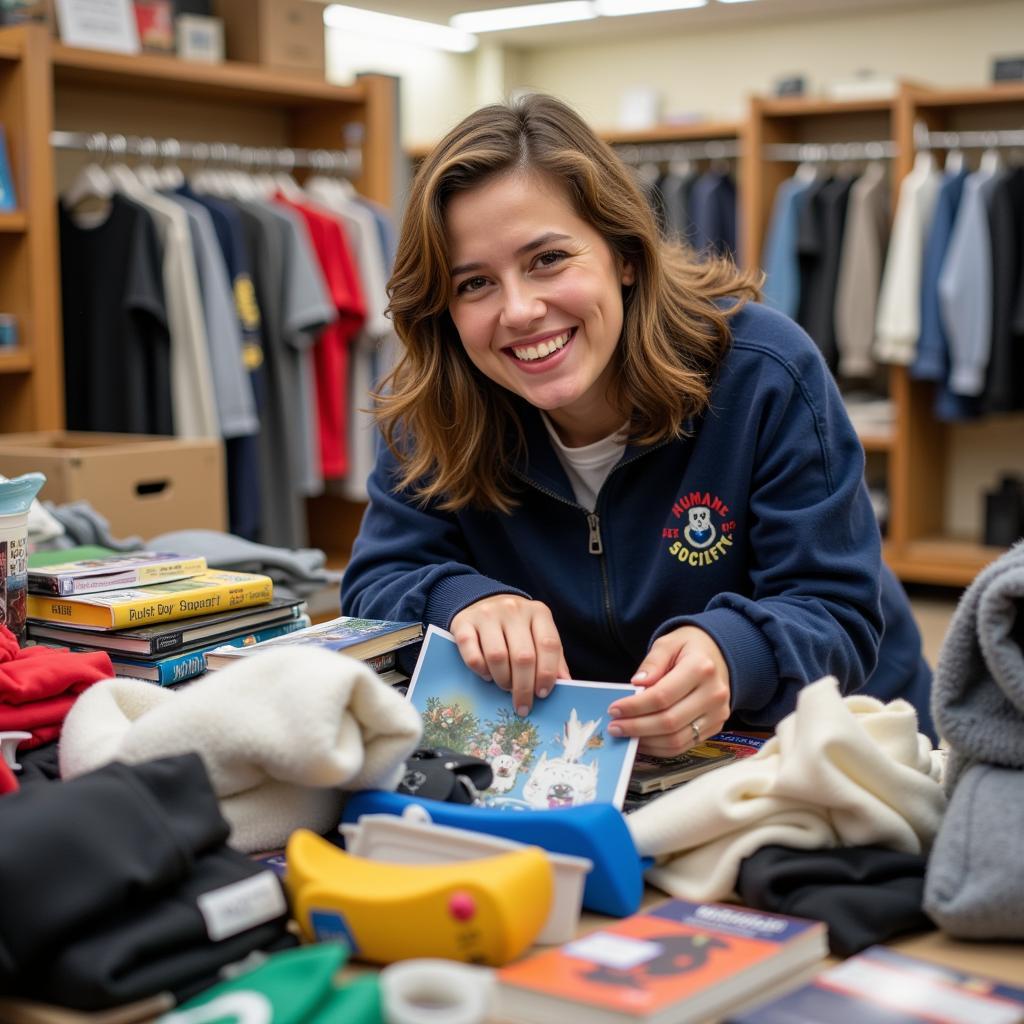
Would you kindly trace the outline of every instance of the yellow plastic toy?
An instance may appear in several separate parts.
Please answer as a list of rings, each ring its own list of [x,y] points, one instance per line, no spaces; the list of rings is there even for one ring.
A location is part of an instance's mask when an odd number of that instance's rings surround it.
[[[412,865],[377,862],[347,854],[309,830],[297,830],[287,843],[285,883],[295,916],[306,941],[344,940],[352,948],[352,957],[383,964],[411,958],[434,957],[497,966],[510,962],[531,946],[548,918],[554,891],[553,871],[546,853],[534,846],[487,858],[442,865]]]

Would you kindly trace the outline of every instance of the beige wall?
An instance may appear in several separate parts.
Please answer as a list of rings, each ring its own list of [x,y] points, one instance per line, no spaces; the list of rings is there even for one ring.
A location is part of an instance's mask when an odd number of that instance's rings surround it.
[[[713,118],[741,118],[750,93],[769,91],[775,79],[784,74],[805,73],[813,86],[849,76],[864,68],[942,86],[980,85],[989,82],[991,55],[1024,52],[1024,1],[1004,0],[922,8],[891,13],[877,10],[860,14],[755,24],[745,30],[707,31],[639,41],[531,51],[524,55],[522,84],[553,93],[574,104],[597,128],[612,128],[617,122],[620,94],[631,86],[650,85],[662,92],[665,115],[695,112]]]
[[[992,55],[1024,53],[1024,2],[1018,0],[928,6],[890,13],[877,10],[851,15],[756,23],[745,29],[682,31],[669,36],[624,39],[614,42],[505,52],[492,43],[470,55],[455,55],[327,30],[328,78],[347,83],[358,70],[378,70],[402,76],[402,142],[407,146],[429,145],[476,106],[501,99],[517,85],[551,92],[573,103],[598,129],[616,126],[622,92],[642,84],[660,90],[666,116],[693,112],[716,118],[740,118],[748,95],[767,92],[780,75],[803,72],[817,85],[867,69],[944,86],[981,85],[989,80]]]

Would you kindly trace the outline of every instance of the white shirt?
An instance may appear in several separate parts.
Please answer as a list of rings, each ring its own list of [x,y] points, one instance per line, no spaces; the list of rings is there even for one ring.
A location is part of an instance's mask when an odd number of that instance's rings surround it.
[[[599,491],[612,469],[619,461],[626,447],[626,424],[609,436],[583,447],[568,447],[562,442],[548,416],[542,412],[541,417],[552,440],[554,449],[568,477],[578,503],[589,511],[594,512]]]

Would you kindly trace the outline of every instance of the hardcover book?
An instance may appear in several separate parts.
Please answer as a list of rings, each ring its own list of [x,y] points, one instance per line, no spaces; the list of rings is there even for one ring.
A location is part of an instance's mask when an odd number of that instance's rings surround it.
[[[136,552],[67,562],[40,568],[30,568],[28,575],[28,589],[33,593],[67,596],[120,589],[187,578],[202,572],[208,567],[204,557],[182,558],[176,555],[151,552]]]
[[[266,642],[244,647],[226,647],[211,652],[207,657],[208,667],[212,670],[221,668],[261,651],[283,647],[314,647],[339,652],[360,660],[367,660],[393,651],[419,640],[422,635],[422,624],[341,616],[336,618]]]
[[[787,994],[742,1013],[728,1017],[730,1024],[843,1024],[1017,1024],[1024,1021],[1024,990],[987,977],[970,974],[875,946],[817,975],[808,983]]]
[[[180,653],[157,659],[131,659],[118,655],[111,655],[111,661],[116,675],[152,681],[164,686],[182,682],[206,672],[206,654],[216,646],[220,646],[222,641],[218,640],[215,644],[201,646],[184,653]],[[253,632],[243,633],[226,642],[236,646],[252,644],[304,628],[310,624],[309,616],[302,615],[296,619]]]
[[[633,685],[558,679],[549,697],[535,700],[530,715],[522,719],[513,711],[511,694],[482,679],[464,664],[451,634],[430,625],[406,695],[424,720],[423,747],[446,747],[487,760],[493,769],[493,783],[479,798],[484,806],[509,810],[563,807],[606,801],[621,809],[638,741],[607,734],[609,704],[638,691]]]
[[[274,598],[268,604],[150,626],[118,630],[98,630],[68,625],[56,625],[39,621],[28,623],[28,638],[40,642],[123,653],[139,658],[151,660],[172,652],[184,652],[199,644],[219,646],[226,643],[240,630],[250,630],[296,619],[305,612],[306,605],[301,599]]]
[[[29,594],[28,599],[28,618],[50,622],[60,622],[106,630],[144,625],[267,603],[272,599],[273,584],[271,578],[260,574],[208,570],[191,578],[140,587],[110,591],[90,595],[61,598]]]
[[[568,1020],[583,1020],[590,1024],[695,1024],[718,1018],[721,1014],[780,984],[795,985],[828,954],[825,924],[724,904],[701,904],[680,900],[671,900],[621,920],[560,947],[540,952],[497,971],[499,1017],[529,1024],[563,1024]]]

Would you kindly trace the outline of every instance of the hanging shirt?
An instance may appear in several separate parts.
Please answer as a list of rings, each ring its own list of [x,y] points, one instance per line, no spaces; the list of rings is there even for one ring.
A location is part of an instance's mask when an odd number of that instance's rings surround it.
[[[736,185],[729,174],[717,171],[709,171],[699,177],[692,187],[689,198],[689,215],[692,226],[692,244],[698,253],[707,251],[734,258],[736,251]]]
[[[220,432],[200,287],[187,214],[176,203],[139,185],[129,188],[127,182],[122,182],[121,187],[131,199],[146,209],[151,216],[163,251],[162,272],[170,346],[171,396],[175,434],[182,437],[220,438]]]
[[[1014,322],[1020,279],[1024,265],[1024,168],[1018,166],[1008,171],[997,180],[992,193],[989,209],[989,224],[992,244],[993,300],[992,348],[987,370],[983,399],[984,409],[989,412],[1008,412],[1024,409],[1024,334]]]
[[[920,286],[924,241],[929,230],[943,176],[926,153],[927,159],[920,159],[902,183],[879,296],[876,325],[875,356],[879,362],[907,365],[913,361],[920,332]]]
[[[866,377],[874,374],[875,366],[872,353],[875,331],[876,310],[889,224],[889,196],[885,170],[880,163],[872,163],[850,190],[837,275],[834,312],[834,323],[840,375],[851,377]]]
[[[968,176],[938,284],[941,312],[950,347],[949,390],[957,395],[974,398],[982,394],[991,346],[992,318],[992,257],[988,207],[997,178],[997,171],[982,169]]]
[[[135,433],[174,434],[170,385],[170,347],[161,270],[162,256],[152,218],[145,209],[124,196],[114,194],[106,220],[91,227],[79,225],[62,204],[59,211],[66,413],[68,429]]]
[[[838,351],[835,338],[834,311],[839,264],[848,198],[854,179],[850,177],[837,177],[809,190],[799,218],[798,249],[800,265],[800,306],[798,320],[819,347],[830,369],[835,373],[838,365]]]
[[[812,181],[794,177],[783,181],[776,193],[770,224],[766,238],[762,262],[766,277],[764,288],[764,302],[795,319],[799,310],[800,274],[797,247],[798,224],[801,210]]]
[[[319,447],[321,469],[325,479],[343,477],[348,469],[347,391],[349,347],[366,319],[366,309],[352,254],[345,236],[336,220],[306,204],[295,203],[280,194],[275,200],[299,214],[306,223],[336,316],[321,332],[314,350],[316,374]]]

